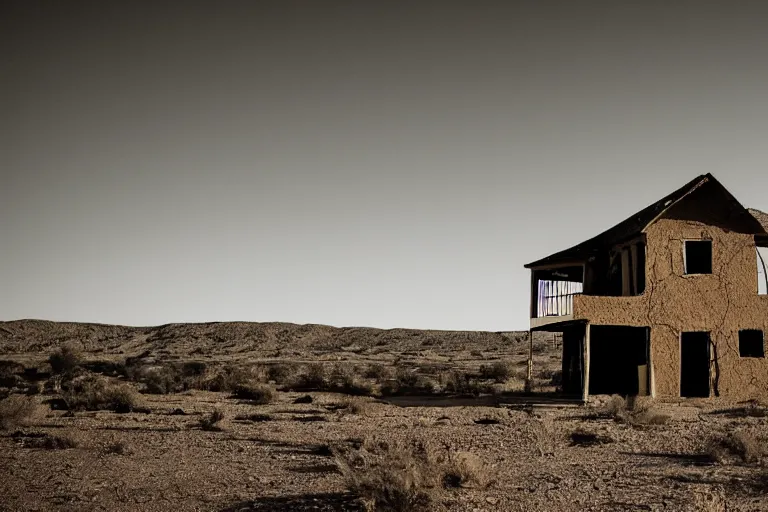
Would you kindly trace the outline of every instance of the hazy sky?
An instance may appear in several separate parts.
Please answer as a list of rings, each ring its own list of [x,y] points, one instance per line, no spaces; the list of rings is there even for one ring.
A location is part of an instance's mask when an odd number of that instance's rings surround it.
[[[768,7],[762,2],[512,2],[332,2],[328,1],[224,2],[41,2],[5,0],[0,8],[0,163],[2,178],[0,209],[0,319],[36,318],[144,325],[191,321],[243,320],[450,329],[507,330],[528,328],[529,274],[522,265],[597,234],[700,174],[711,171],[746,205],[768,210]]]

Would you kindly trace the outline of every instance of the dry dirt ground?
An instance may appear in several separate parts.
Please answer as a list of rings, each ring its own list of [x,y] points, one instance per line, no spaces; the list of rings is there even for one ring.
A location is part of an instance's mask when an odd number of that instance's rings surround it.
[[[147,329],[26,321],[0,323],[0,359],[38,370],[34,379],[49,379],[46,361],[50,352],[66,343],[78,343],[87,362],[118,362],[133,356],[154,364],[171,361],[237,362],[241,364],[268,364],[277,361],[319,361],[325,364],[405,366],[427,375],[453,370],[475,372],[481,364],[502,360],[516,369],[495,395],[475,397],[356,397],[364,404],[354,411],[347,407],[350,398],[342,393],[278,391],[272,404],[258,405],[231,397],[231,393],[192,389],[172,394],[141,394],[144,410],[125,413],[98,411],[70,412],[54,408],[57,396],[51,389],[31,397],[41,406],[28,424],[0,432],[0,510],[198,510],[203,511],[292,510],[362,510],[348,491],[327,447],[375,436],[384,439],[420,438],[479,456],[490,485],[447,490],[440,501],[447,509],[461,511],[768,510],[768,459],[758,453],[768,445],[768,416],[745,414],[744,405],[715,400],[654,402],[653,413],[669,419],[661,424],[633,424],[600,414],[608,397],[598,397],[587,406],[559,405],[532,397],[519,395],[529,345],[523,333],[465,333],[426,331],[351,329],[283,324],[230,324],[174,325]],[[552,391],[551,377],[560,362],[556,340],[535,338],[535,392]],[[756,459],[745,461],[736,454],[712,459],[709,442],[739,431],[755,442]],[[73,438],[76,448],[44,449],[34,443],[43,434]],[[200,420],[215,409],[225,414],[216,431],[201,430]],[[573,433],[596,434],[597,444],[573,443]],[[313,403],[293,403],[308,393]],[[22,389],[7,389],[5,393],[20,394]]]

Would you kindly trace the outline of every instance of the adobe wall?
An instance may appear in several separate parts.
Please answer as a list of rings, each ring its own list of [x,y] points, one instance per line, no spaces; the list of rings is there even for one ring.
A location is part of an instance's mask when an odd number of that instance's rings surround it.
[[[768,337],[768,296],[757,296],[756,259],[753,236],[727,231],[722,228],[688,220],[661,219],[647,229],[646,290],[642,295],[633,297],[603,297],[582,295],[574,298],[574,318],[588,320],[591,324],[610,325],[650,326],[652,367],[656,396],[679,396],[680,333],[684,331],[709,331],[717,356],[718,377],[716,385],[720,395],[737,399],[768,398],[768,358],[740,358],[738,346],[738,330],[743,329],[761,329]],[[711,238],[713,242],[713,275],[684,276],[683,240]],[[715,367],[711,371],[714,395]]]

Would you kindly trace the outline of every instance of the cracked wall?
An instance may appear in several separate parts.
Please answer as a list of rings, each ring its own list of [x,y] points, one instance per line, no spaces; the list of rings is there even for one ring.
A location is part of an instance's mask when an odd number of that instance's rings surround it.
[[[710,331],[712,359],[710,366],[711,394],[738,399],[768,397],[768,358],[743,358],[739,356],[738,333],[740,329],[758,329],[768,333],[768,296],[758,295],[757,264],[753,235],[740,233],[718,222],[710,222],[702,212],[692,212],[688,206],[686,211],[678,211],[674,218],[661,218],[646,229],[646,265],[647,287],[642,295],[629,297],[577,296],[574,300],[574,319],[584,319],[595,325],[650,326],[652,374],[655,395],[677,397],[680,393],[680,333],[686,331]],[[713,240],[713,273],[708,275],[684,275],[684,240],[704,239]],[[706,212],[722,220],[722,212],[713,212],[711,208]],[[708,208],[700,203],[697,208]]]

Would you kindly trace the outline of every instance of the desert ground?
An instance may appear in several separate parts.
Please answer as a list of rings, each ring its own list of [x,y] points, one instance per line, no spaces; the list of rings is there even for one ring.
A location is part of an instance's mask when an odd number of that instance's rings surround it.
[[[0,510],[283,511],[364,510],[375,505],[378,509],[482,511],[695,511],[768,510],[768,408],[761,402],[732,403],[724,400],[657,400],[596,396],[587,405],[557,397],[560,357],[558,340],[547,333],[533,339],[533,381],[525,388],[529,341],[526,333],[384,330],[270,323],[179,324],[143,328],[24,320],[0,323]]]

